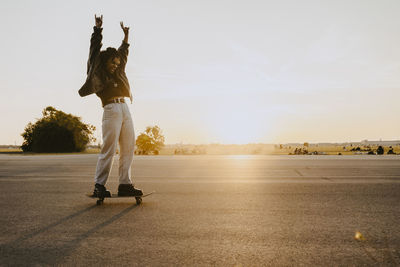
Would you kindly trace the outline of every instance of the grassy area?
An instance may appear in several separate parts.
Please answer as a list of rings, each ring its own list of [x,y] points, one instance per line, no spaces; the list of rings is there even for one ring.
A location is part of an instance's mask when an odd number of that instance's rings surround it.
[[[56,154],[98,154],[100,151],[100,149],[96,149],[92,148],[86,150],[82,152],[63,153],[40,153],[28,152],[24,153],[21,148],[0,148],[0,154],[16,154],[33,155],[37,155]]]
[[[22,149],[14,148],[6,149],[8,148],[0,148],[0,153],[22,153]]]
[[[366,154],[370,151],[377,151],[378,146],[357,146],[325,145],[324,146],[312,144],[306,147],[301,145],[293,146],[286,145],[282,146],[263,144],[233,145],[211,144],[209,145],[167,145],[160,151],[160,155],[291,155],[289,154],[295,155],[296,150],[302,152],[298,154],[303,154],[303,150],[307,150],[309,154],[312,153],[322,155],[338,155],[339,153],[342,155],[349,155]],[[14,147],[4,148],[0,148],[0,154],[25,154],[34,155],[39,153],[25,153],[19,148]],[[97,154],[100,152],[100,148],[94,148],[92,147],[82,152],[66,153],[41,153],[39,155],[50,154]],[[393,152],[400,155],[400,145],[392,146]],[[384,155],[390,150],[389,146],[384,146]],[[360,151],[351,151],[357,148],[359,147]]]

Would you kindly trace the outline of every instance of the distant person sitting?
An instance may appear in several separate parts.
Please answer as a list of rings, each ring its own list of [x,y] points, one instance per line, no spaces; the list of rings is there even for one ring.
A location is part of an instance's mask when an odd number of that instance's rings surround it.
[[[129,97],[132,103],[132,96],[128,80],[125,71],[127,60],[129,44],[128,45],[129,27],[124,27],[123,22],[120,23],[124,36],[121,46],[117,49],[109,47],[104,51],[100,51],[102,44],[102,30],[103,16],[99,17],[95,16],[95,22],[94,31],[91,37],[90,52],[87,67],[87,78],[85,83],[79,91],[80,96],[86,96],[95,93],[101,100],[103,108],[102,127],[102,134],[103,144],[99,155],[94,179],[95,183],[93,197],[109,197],[110,193],[105,186],[110,173],[118,142],[120,147],[119,170],[119,180],[118,195],[123,196],[139,196],[143,194],[141,190],[134,187],[131,180],[131,166],[133,161],[135,138],[133,123],[129,109],[124,98]]]

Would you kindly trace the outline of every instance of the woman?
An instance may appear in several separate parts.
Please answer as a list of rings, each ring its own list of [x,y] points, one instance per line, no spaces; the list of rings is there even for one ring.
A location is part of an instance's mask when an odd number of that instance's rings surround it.
[[[141,190],[134,187],[130,178],[131,174],[131,168],[134,152],[135,138],[132,118],[128,107],[125,101],[125,97],[129,97],[132,103],[132,97],[127,77],[125,73],[125,68],[127,60],[129,44],[128,45],[129,27],[124,27],[123,22],[120,23],[124,34],[124,38],[120,47],[117,49],[109,47],[104,51],[100,51],[102,44],[102,30],[103,16],[97,17],[95,14],[95,22],[94,31],[91,37],[90,51],[87,68],[88,77],[85,83],[79,91],[80,96],[86,96],[95,93],[101,100],[103,108],[102,129],[103,144],[98,159],[95,177],[95,185],[93,196],[98,197],[106,197],[112,195],[106,189],[105,185],[109,176],[118,142],[120,146],[119,171],[119,179],[118,196],[139,196],[143,194]]]

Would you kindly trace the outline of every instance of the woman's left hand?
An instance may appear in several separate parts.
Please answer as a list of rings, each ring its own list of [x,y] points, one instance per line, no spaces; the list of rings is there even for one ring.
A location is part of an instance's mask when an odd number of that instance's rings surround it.
[[[125,35],[128,35],[129,33],[129,29],[131,28],[127,27],[124,27],[124,25],[122,21],[121,20],[120,24],[123,31]]]

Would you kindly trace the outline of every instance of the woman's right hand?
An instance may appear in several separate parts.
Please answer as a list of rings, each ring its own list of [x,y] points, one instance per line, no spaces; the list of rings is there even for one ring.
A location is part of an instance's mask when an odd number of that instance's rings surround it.
[[[103,21],[103,15],[102,15],[99,17],[96,16],[96,13],[95,15],[95,25],[97,28],[101,28]]]

